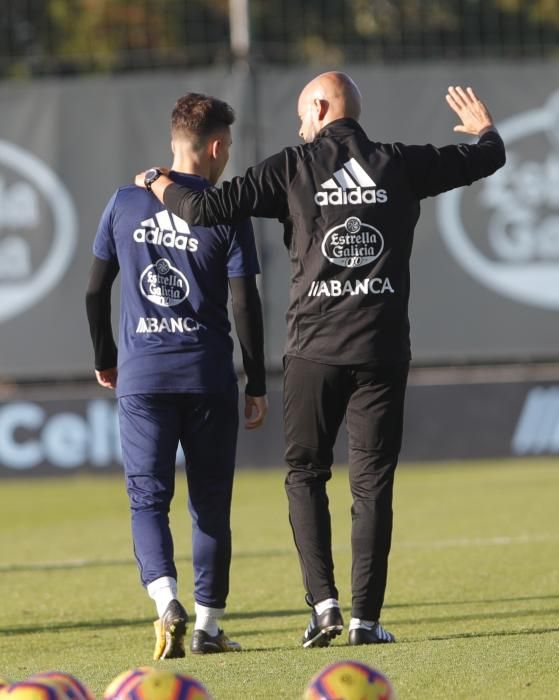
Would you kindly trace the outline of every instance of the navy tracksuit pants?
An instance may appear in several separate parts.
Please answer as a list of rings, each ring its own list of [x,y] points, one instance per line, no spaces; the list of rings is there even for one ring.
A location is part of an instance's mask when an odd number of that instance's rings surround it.
[[[218,394],[148,394],[124,396],[119,399],[119,422],[126,486],[130,502],[134,550],[143,586],[163,576],[177,578],[172,535],[169,524],[169,511],[174,492],[176,453],[180,442],[185,453],[188,490],[188,505],[192,519],[192,550],[194,573],[194,596],[197,603],[211,607],[224,608],[228,594],[231,553],[230,513],[238,426],[238,390],[235,384],[229,391]]]

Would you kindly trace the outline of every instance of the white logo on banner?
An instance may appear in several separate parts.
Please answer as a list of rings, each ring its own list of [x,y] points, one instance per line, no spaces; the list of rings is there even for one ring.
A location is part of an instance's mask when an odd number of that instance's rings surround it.
[[[121,461],[117,407],[114,403],[102,400],[93,400],[84,404],[85,415],[80,415],[78,411],[69,409],[61,401],[59,411],[50,416],[44,406],[35,402],[13,402],[0,405],[0,465],[8,469],[25,470],[47,464],[63,469],[73,469],[88,463],[96,467],[108,467],[114,461]]]
[[[513,452],[518,455],[552,453],[559,453],[559,386],[546,387],[536,387],[529,392],[525,402],[512,439]]]
[[[461,210],[462,200],[467,196],[473,199],[467,189],[461,188],[447,193],[438,199],[438,219],[443,238],[458,262],[479,282],[503,295],[522,302],[546,308],[559,308],[559,92],[553,95],[542,108],[519,114],[499,124],[499,130],[507,148],[507,164],[501,169],[469,191],[477,193],[477,202],[471,205],[487,215],[487,224],[483,231],[472,230],[472,223],[464,220]]]
[[[0,469],[27,470],[43,466],[68,470],[84,467],[107,468],[122,461],[119,435],[118,408],[115,402],[100,399],[81,402],[78,407],[59,401],[42,403],[27,401],[0,403]],[[177,452],[177,461],[184,464],[184,454],[180,445]]]
[[[60,280],[68,268],[73,257],[77,241],[77,217],[71,197],[63,184],[46,164],[30,153],[9,142],[0,141],[0,322],[18,315],[41,300]]]

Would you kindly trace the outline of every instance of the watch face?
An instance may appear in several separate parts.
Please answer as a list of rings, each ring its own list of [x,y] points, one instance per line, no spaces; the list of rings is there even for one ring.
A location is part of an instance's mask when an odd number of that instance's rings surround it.
[[[146,171],[144,180],[146,184],[150,184],[159,176],[159,172],[157,169],[153,168]]]

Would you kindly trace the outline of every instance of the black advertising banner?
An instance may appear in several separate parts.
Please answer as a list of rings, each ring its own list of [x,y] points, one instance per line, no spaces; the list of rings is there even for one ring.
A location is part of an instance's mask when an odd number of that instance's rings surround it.
[[[427,383],[417,380],[417,373],[413,372],[407,394],[404,437],[401,461],[405,463],[467,459],[546,456],[559,454],[559,383],[550,381],[449,383]],[[116,403],[108,392],[104,393],[92,386],[82,387],[58,399],[43,391],[39,397],[30,391],[0,402],[0,477],[51,475],[62,475],[82,471],[94,473],[118,472],[122,471]],[[283,467],[282,392],[276,389],[269,392],[270,412],[266,424],[256,432],[240,429],[236,464],[241,468]],[[342,427],[335,451],[335,462],[342,464],[347,463],[347,438]],[[180,467],[182,456],[179,450],[178,461]]]
[[[255,74],[231,72],[226,68],[113,77],[96,77],[0,83],[0,379],[60,379],[91,376],[92,355],[84,309],[84,291],[90,263],[93,238],[104,206],[117,187],[131,182],[135,173],[153,164],[170,164],[169,119],[176,97],[193,89],[226,98],[236,110],[231,161],[225,176],[241,173],[247,165],[299,140],[296,104],[300,89],[319,69],[290,70],[260,66]],[[423,202],[412,255],[410,315],[414,360],[421,364],[548,360],[558,357],[559,334],[559,63],[524,62],[517,64],[484,63],[370,67],[361,65],[346,67],[363,91],[362,123],[372,140],[436,144],[459,143],[462,138],[451,130],[457,121],[443,99],[448,84],[472,85],[488,103],[507,146],[508,162],[496,175],[474,185]],[[262,268],[261,287],[265,317],[267,359],[270,369],[281,370],[288,299],[289,266],[280,224],[273,221],[256,221],[256,230]]]

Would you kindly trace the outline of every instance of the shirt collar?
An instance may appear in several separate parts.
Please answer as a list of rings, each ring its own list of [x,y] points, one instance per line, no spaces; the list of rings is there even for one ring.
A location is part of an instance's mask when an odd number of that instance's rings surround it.
[[[199,175],[171,170],[169,174],[170,179],[177,183],[186,185],[192,189],[201,190],[211,186],[211,183],[204,177]]]
[[[366,134],[359,123],[353,118],[345,117],[333,121],[321,129],[316,138],[334,136],[340,137],[341,136],[354,134],[355,132],[359,132],[364,135]]]

